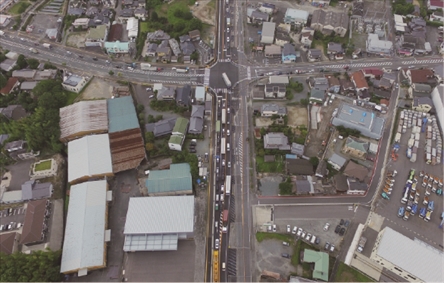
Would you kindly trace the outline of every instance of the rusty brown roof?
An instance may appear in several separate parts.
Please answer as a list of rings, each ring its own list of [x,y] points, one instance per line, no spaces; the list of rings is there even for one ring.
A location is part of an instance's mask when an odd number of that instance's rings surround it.
[[[42,233],[45,215],[46,209],[46,200],[35,200],[37,201],[32,201],[28,203],[26,211],[24,223],[22,233],[20,244],[25,244],[37,242],[42,239]]]
[[[135,168],[139,166],[141,162],[145,157],[145,149],[140,128],[137,128],[124,131],[112,133],[109,133],[110,147],[111,151],[113,168],[113,172],[115,173]]]
[[[10,233],[0,234],[0,252],[7,254],[7,255],[12,254],[14,245],[14,241],[17,235],[16,231],[12,233]]]
[[[357,71],[353,73],[351,77],[352,81],[354,81],[355,86],[357,89],[368,88],[368,84],[362,71]]]

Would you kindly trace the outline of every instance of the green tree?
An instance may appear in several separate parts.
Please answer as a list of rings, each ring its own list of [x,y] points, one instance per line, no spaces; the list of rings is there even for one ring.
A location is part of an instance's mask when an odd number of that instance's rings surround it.
[[[115,75],[114,74],[114,73],[111,69],[109,72],[110,77],[111,76]]]
[[[7,81],[6,77],[2,74],[0,72],[0,89],[4,87],[5,85],[6,87]]]
[[[293,184],[287,180],[286,182],[283,182],[279,184],[279,189],[280,195],[291,195],[292,193]]]
[[[24,55],[20,54],[17,59],[16,63],[19,68],[19,69],[23,69],[24,68],[28,66],[26,65],[28,65]]]
[[[197,51],[195,51],[191,54],[190,59],[196,61],[199,59],[199,55]]]
[[[32,58],[28,58],[30,59],[27,59],[27,63],[30,69],[37,69],[40,63],[37,59]]]
[[[317,157],[311,157],[310,160],[309,160],[311,164],[315,167],[317,167],[319,164],[319,158]]]
[[[145,142],[149,143],[153,143],[155,139],[154,133],[152,132],[145,132]]]

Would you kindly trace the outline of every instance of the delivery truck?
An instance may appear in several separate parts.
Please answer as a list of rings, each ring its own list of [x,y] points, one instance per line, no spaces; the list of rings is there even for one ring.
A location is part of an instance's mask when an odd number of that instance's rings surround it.
[[[53,48],[51,46],[51,44],[47,43],[43,43],[42,46],[48,49],[49,49]]]

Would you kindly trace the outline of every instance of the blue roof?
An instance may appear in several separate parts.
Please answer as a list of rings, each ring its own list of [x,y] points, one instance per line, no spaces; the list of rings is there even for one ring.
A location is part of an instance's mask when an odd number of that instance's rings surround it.
[[[120,98],[109,99],[107,104],[108,108],[109,129],[109,133],[119,132],[131,129],[140,128],[133,101],[131,96],[118,97]]]

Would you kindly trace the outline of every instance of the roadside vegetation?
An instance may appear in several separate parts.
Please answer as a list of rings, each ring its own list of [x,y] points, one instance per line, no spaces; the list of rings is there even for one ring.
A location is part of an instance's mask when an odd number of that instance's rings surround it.
[[[342,262],[340,262],[336,273],[334,281],[337,282],[374,282],[374,280],[353,268],[347,265]]]
[[[31,3],[26,1],[21,1],[13,5],[9,11],[10,14],[15,15],[19,15],[25,12],[27,8],[31,5]]]
[[[293,243],[293,238],[291,235],[287,234],[274,233],[262,232],[257,232],[256,235],[256,240],[259,242],[270,239],[276,239],[276,240],[289,242],[290,244]]]

